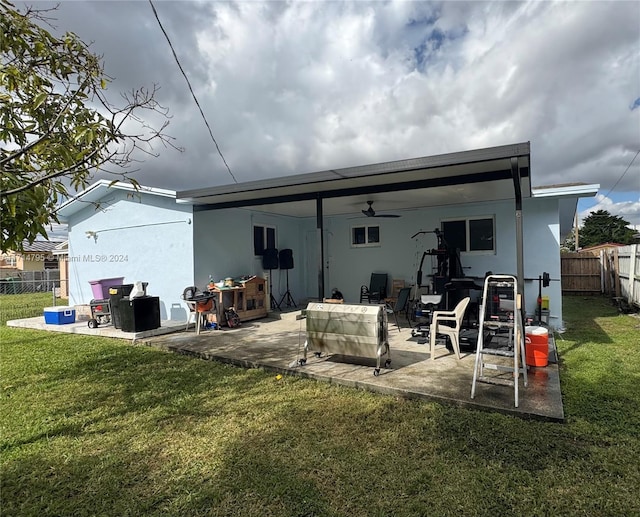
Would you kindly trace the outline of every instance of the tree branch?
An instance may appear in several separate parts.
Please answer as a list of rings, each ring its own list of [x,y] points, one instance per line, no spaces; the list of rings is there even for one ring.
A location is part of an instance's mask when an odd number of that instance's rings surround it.
[[[81,161],[65,169],[48,174],[40,178],[31,181],[16,188],[6,191],[0,192],[0,196],[7,196],[19,193],[39,185],[57,177],[66,175],[74,171],[74,170],[82,168],[82,165],[86,164],[90,159],[101,151],[101,149],[95,149]],[[92,165],[92,167],[98,168],[103,164],[111,160],[116,153],[114,151],[113,153],[98,163],[99,164]]]
[[[64,106],[59,112],[47,130],[37,139],[13,153],[8,155],[4,158],[0,159],[0,167],[11,161],[16,159],[23,155],[31,149],[49,137],[60,120],[62,116],[67,110],[71,103],[85,86],[89,79],[87,77],[79,89],[70,97]]]

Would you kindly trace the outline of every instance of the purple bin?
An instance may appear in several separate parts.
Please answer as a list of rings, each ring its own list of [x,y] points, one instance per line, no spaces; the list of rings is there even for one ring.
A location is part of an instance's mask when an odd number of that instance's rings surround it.
[[[107,299],[110,297],[109,292],[109,288],[122,285],[124,281],[124,277],[117,277],[111,278],[97,280],[93,280],[89,281],[92,291],[94,299]]]

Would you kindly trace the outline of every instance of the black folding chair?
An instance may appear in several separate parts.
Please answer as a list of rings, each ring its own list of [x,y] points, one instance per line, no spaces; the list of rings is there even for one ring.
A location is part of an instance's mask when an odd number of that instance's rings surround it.
[[[393,314],[399,332],[401,329],[398,318],[398,313],[405,311],[405,316],[408,321],[408,313],[409,299],[412,287],[405,287],[400,290],[396,301],[393,307],[387,305],[386,309],[389,314]]]
[[[372,273],[369,286],[361,285],[360,298],[360,303],[366,302],[369,303],[383,303],[385,296],[386,298],[387,277],[387,273]]]

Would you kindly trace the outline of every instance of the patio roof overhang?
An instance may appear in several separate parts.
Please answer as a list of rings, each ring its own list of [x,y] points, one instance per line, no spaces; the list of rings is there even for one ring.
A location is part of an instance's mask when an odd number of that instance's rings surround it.
[[[282,215],[298,217],[315,217],[318,243],[318,300],[325,296],[323,216],[356,213],[365,207],[366,200],[376,201],[376,210],[424,208],[452,204],[514,200],[516,227],[515,250],[519,292],[524,293],[523,237],[522,232],[522,198],[531,196],[530,167],[530,142],[375,164],[316,172],[179,192],[175,195],[177,201],[194,205],[194,212],[230,208],[247,208]]]
[[[515,199],[517,187],[522,197],[531,197],[530,171],[530,144],[527,142],[496,147],[310,173],[177,192],[177,201],[194,205],[194,211],[212,210],[237,207],[250,207],[255,210],[295,217],[317,217],[315,200],[323,199],[323,215],[359,214],[361,209],[365,209],[367,200],[375,201],[376,210],[384,211],[420,208],[453,204]],[[514,181],[512,159],[517,161],[518,179]]]

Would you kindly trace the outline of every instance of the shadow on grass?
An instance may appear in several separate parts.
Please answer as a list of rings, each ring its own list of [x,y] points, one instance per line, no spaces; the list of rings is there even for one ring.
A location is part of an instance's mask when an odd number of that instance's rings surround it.
[[[640,437],[640,393],[638,389],[640,362],[637,355],[637,347],[640,343],[640,336],[633,330],[634,324],[632,316],[621,315],[607,298],[596,296],[586,297],[568,296],[563,298],[564,313],[567,320],[567,332],[556,341],[560,359],[562,388],[567,416],[580,418],[599,428],[606,433],[621,436]]]
[[[80,336],[67,337],[47,366],[28,366],[28,353],[45,356],[50,335],[32,333],[28,344],[12,343],[13,348],[24,347],[22,383],[11,394],[16,419],[3,434],[2,485],[4,514],[107,515],[458,515],[530,514],[532,507],[540,514],[596,513],[605,506],[611,516],[639,508],[632,500],[638,477],[623,475],[636,467],[633,454],[638,442],[609,459],[609,452],[638,434],[627,426],[638,404],[630,393],[611,419],[570,398],[569,409],[600,427],[593,435],[568,425],[549,424],[389,397],[293,377],[281,379],[259,370],[247,370],[107,340],[89,340]],[[587,392],[595,405],[606,405],[614,392],[607,382],[622,376],[621,392],[631,387],[633,377],[624,369],[607,373],[602,386],[589,379],[569,378],[570,391]],[[592,493],[591,486],[610,486],[606,493]],[[206,344],[193,347],[206,355]],[[610,484],[612,472],[616,474],[617,485]],[[21,423],[36,422],[22,431]]]
[[[613,342],[608,332],[604,330],[596,320],[599,318],[617,316],[618,314],[614,307],[606,303],[602,297],[596,296],[563,296],[563,312],[568,327],[567,332],[562,339],[570,339],[574,341],[573,345],[562,349],[563,354],[567,353],[581,346],[587,341],[605,344],[609,344]]]
[[[310,480],[290,466],[285,457],[269,454],[272,448],[260,448],[258,457],[252,454],[246,433],[255,426],[255,419],[270,411],[270,395],[263,385],[267,376],[259,370],[246,370],[120,343],[101,343],[72,336],[66,341],[74,344],[63,351],[69,358],[51,362],[44,374],[37,377],[27,374],[24,385],[11,390],[16,409],[26,412],[20,417],[41,422],[32,429],[11,429],[3,436],[2,483],[4,514],[69,514],[134,515],[154,513],[198,515],[203,514],[319,515],[327,513],[324,498]],[[51,345],[42,333],[30,333],[26,354]],[[267,443],[272,439],[269,432],[260,432]],[[45,401],[35,394],[48,390]],[[81,357],[75,347],[84,347]],[[276,404],[288,404],[286,398]]]

